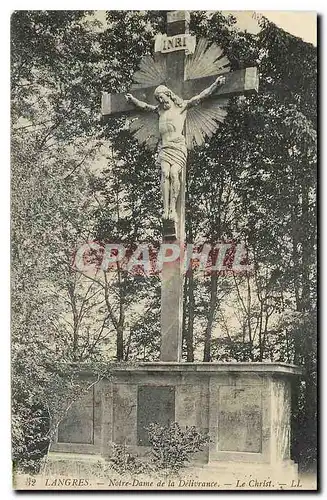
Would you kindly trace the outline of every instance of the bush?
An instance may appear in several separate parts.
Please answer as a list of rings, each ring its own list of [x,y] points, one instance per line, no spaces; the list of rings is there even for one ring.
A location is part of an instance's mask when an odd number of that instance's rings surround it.
[[[184,431],[176,421],[168,426],[162,426],[158,424],[152,424],[148,427],[149,439],[152,449],[155,464],[158,469],[168,469],[175,472],[183,468],[195,453],[202,450],[209,443],[210,439],[208,435],[200,432],[193,426],[186,427]]]
[[[136,456],[127,451],[127,446],[113,444],[113,452],[112,456],[109,460],[110,468],[122,475],[127,474],[138,474],[145,473],[147,474],[164,470],[171,472],[177,472],[187,464],[195,453],[202,450],[209,443],[210,439],[208,435],[200,432],[194,427],[186,427],[184,431],[177,422],[164,426],[157,424],[152,424],[147,428],[151,449],[151,453],[147,456],[151,460],[143,461]]]
[[[109,459],[110,467],[117,472],[122,475],[127,473],[134,474],[138,474],[146,471],[146,465],[137,457],[128,452],[125,444],[119,445],[113,444],[113,456]]]

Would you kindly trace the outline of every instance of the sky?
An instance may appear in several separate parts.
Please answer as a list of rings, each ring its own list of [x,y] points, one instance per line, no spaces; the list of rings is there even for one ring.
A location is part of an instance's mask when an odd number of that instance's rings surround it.
[[[305,41],[317,46],[317,13],[314,11],[266,11],[241,10],[237,11],[221,11],[226,14],[233,14],[237,20],[237,25],[240,30],[247,30],[253,33],[257,33],[260,29],[256,18],[261,15],[263,15],[283,29],[288,32],[303,39]],[[105,21],[105,10],[101,11],[98,11],[96,16],[103,21]]]
[[[256,14],[263,15],[280,27],[289,33],[301,38],[305,41],[317,46],[317,13],[313,11],[235,11],[231,12],[237,19],[237,24],[239,28],[243,30],[246,29],[250,32],[256,33],[260,30],[256,18]]]

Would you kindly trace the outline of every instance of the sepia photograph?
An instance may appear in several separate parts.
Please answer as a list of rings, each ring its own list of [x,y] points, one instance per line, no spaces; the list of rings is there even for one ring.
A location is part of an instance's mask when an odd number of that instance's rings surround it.
[[[216,492],[231,491],[316,491],[319,486],[317,372],[317,15],[314,11],[114,10],[14,10],[10,16],[11,145],[11,393],[12,489],[21,490]]]

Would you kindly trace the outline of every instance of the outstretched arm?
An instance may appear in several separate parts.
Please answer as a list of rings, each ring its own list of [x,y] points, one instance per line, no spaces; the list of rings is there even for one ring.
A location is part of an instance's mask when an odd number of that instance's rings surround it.
[[[226,80],[224,76],[219,76],[211,86],[204,90],[199,94],[186,101],[186,108],[189,108],[195,106],[199,104],[214,93],[219,86],[224,84]]]
[[[129,93],[125,95],[127,101],[132,103],[136,107],[141,109],[145,111],[157,111],[157,107],[146,103],[146,102],[141,101],[134,97],[132,94]]]

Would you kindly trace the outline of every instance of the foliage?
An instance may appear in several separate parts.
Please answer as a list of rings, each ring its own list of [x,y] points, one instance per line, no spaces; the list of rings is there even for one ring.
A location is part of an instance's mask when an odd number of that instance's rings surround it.
[[[151,446],[151,450],[154,458],[154,463],[158,469],[167,469],[176,472],[185,466],[191,459],[195,453],[203,450],[208,444],[210,440],[209,436],[197,430],[194,426],[183,429],[176,421],[166,426],[154,423],[149,426],[148,431],[149,441]]]
[[[110,379],[111,373],[107,366],[92,365],[88,364],[88,378],[81,377],[81,372],[84,364],[76,363],[58,363],[54,366],[49,360],[44,362],[43,371],[41,372],[40,366],[36,366],[37,370],[28,377],[30,388],[24,379],[24,385],[21,377],[17,376],[17,361],[14,367],[16,375],[13,380],[12,430],[13,452],[13,460],[14,466],[21,471],[32,473],[37,472],[42,464],[41,459],[47,452],[54,439],[61,421],[66,417],[72,405],[89,391],[104,377]],[[19,367],[27,364],[22,361]]]
[[[146,463],[142,462],[139,458],[135,456],[131,453],[127,451],[127,447],[125,444],[121,445],[113,444],[112,454],[109,460],[109,467],[121,475],[128,474],[139,474],[145,472],[147,472],[148,468]]]
[[[208,444],[210,440],[208,435],[199,431],[194,427],[181,428],[178,423],[174,422],[167,426],[163,426],[153,423],[147,428],[151,450],[144,461],[132,453],[128,451],[126,444],[119,445],[113,444],[112,454],[109,460],[109,468],[114,470],[120,474],[137,474],[158,472],[175,473],[184,467],[191,460],[195,453],[203,450]]]

